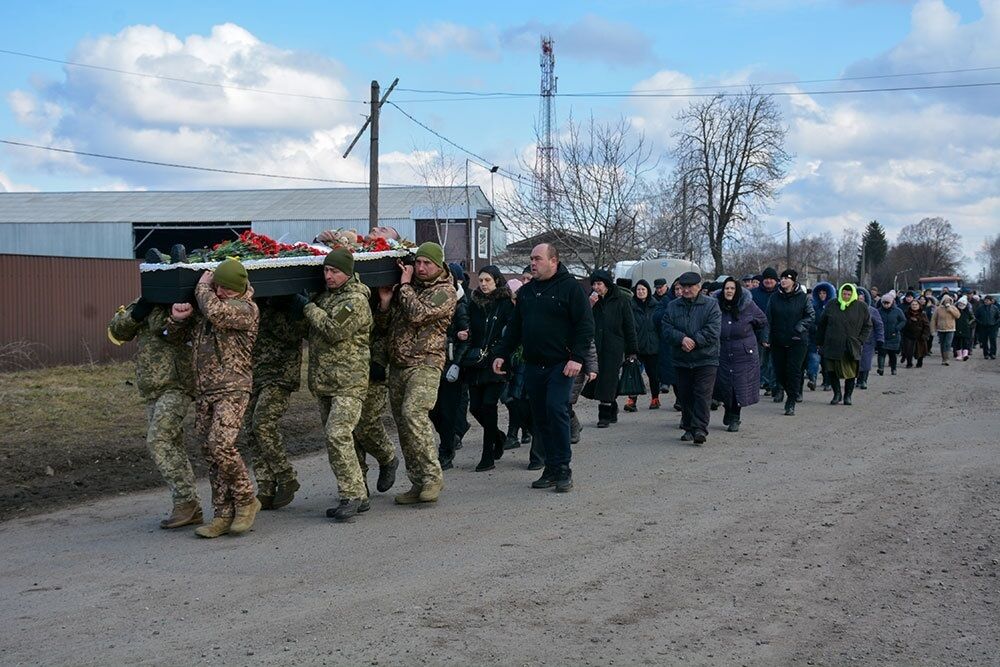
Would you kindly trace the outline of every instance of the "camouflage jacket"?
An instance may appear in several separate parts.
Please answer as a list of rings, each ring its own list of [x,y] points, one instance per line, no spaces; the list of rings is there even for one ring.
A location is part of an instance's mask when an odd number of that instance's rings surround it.
[[[368,302],[370,290],[355,277],[336,290],[323,292],[314,297],[313,302],[305,306],[304,314],[309,326],[308,340],[309,346],[308,383],[310,391],[317,396],[347,395],[362,399],[368,387],[370,351],[370,334],[372,327],[372,313]]]
[[[260,316],[258,336],[253,348],[252,360],[253,366],[253,384],[255,389],[267,385],[274,385],[290,391],[297,391],[301,384],[302,342],[308,330],[308,324],[304,319],[296,320],[290,319],[287,310],[273,300],[265,298],[258,301]]]
[[[195,287],[195,296],[201,314],[191,325],[196,390],[199,395],[238,391],[250,393],[252,389],[252,351],[257,336],[259,323],[259,309],[253,301],[253,288],[249,287],[243,295],[232,299],[220,300],[208,284],[200,283]],[[170,319],[167,324],[171,335],[177,335],[182,324]]]
[[[155,306],[147,317],[141,322],[135,322],[130,315],[136,301],[126,307],[120,307],[110,322],[108,329],[111,336],[118,342],[137,340],[136,372],[137,384],[141,397],[146,401],[158,399],[166,390],[180,390],[190,395],[194,395],[194,378],[191,347],[184,342],[169,338],[166,329],[169,313],[169,306]]]
[[[412,283],[399,286],[394,295],[389,310],[376,314],[376,326],[388,335],[388,355],[391,365],[402,368],[424,365],[443,370],[446,357],[446,333],[456,308],[457,294],[449,271],[445,268],[438,277],[426,283],[415,278]]]

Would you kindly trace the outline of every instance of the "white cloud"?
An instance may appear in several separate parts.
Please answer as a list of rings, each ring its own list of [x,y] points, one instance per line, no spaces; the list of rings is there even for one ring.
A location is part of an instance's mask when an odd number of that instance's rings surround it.
[[[492,61],[498,61],[501,55],[497,32],[495,28],[478,29],[445,21],[439,21],[430,24],[419,26],[411,35],[401,31],[393,31],[393,40],[376,42],[376,46],[382,51],[391,55],[401,55],[407,58],[424,61],[437,57],[451,55],[458,53],[468,54],[478,59]]]
[[[24,184],[16,184],[2,171],[0,171],[0,192],[33,192],[39,190],[35,187]]]

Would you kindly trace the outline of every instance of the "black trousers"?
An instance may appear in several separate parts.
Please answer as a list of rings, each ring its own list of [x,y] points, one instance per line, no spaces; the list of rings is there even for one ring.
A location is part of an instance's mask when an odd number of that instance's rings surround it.
[[[897,358],[898,352],[894,350],[883,350],[877,353],[877,368],[884,371],[886,357],[888,357],[891,370],[896,370],[897,366]]]
[[[786,400],[793,401],[798,397],[801,391],[803,367],[807,348],[805,340],[790,346],[774,345],[770,348],[771,358],[777,385],[786,391]]]
[[[430,413],[430,417],[436,431],[440,437],[439,454],[439,459],[443,461],[453,460],[455,454],[454,445],[459,412],[458,408],[464,383],[458,381],[454,382],[448,382],[442,377],[438,389],[436,404]]]
[[[657,398],[660,392],[659,365],[659,358],[656,353],[651,355],[638,355],[647,376],[649,384],[651,398]]]
[[[710,415],[710,404],[718,368],[717,366],[701,366],[690,368],[675,366],[677,400],[682,408],[682,425],[684,430],[691,433],[707,434]]]
[[[487,442],[491,447],[498,441],[502,443],[505,437],[504,433],[498,428],[498,408],[499,400],[503,387],[503,383],[490,383],[477,385],[469,385],[469,410],[478,423],[484,428],[484,453]]]

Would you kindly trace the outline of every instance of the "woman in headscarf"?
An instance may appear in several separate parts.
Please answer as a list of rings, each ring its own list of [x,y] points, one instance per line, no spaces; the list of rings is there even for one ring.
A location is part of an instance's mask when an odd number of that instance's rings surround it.
[[[859,365],[858,381],[856,385],[858,389],[866,390],[868,386],[868,378],[877,351],[882,349],[885,339],[884,325],[869,291],[863,287],[858,287],[858,300],[863,302],[868,307],[869,313],[872,318],[872,330],[864,345]]]
[[[923,359],[928,353],[928,340],[930,333],[930,323],[919,301],[915,299],[911,301],[905,313],[905,320],[901,335],[902,361],[906,364],[905,368],[912,368],[915,359],[917,368],[922,367]]]
[[[972,309],[969,305],[968,297],[964,295],[957,300],[956,305],[960,314],[955,324],[955,333],[952,346],[953,350],[953,355],[956,360],[968,361],[972,347],[974,320]]]
[[[859,363],[864,345],[871,335],[873,328],[872,317],[867,305],[858,300],[858,288],[849,282],[841,286],[836,303],[832,303],[825,308],[817,326],[816,340],[818,348],[823,359],[824,368],[829,374],[834,394],[830,404],[835,405],[842,402],[846,405],[851,405],[853,392],[859,371]],[[844,380],[844,393],[841,392],[841,380]]]
[[[492,353],[499,343],[514,310],[512,296],[498,267],[490,265],[480,270],[478,276],[479,285],[471,295],[469,311],[470,326],[469,347],[465,357],[464,378],[469,385],[470,399],[470,412],[483,428],[483,444],[481,460],[476,467],[477,472],[494,469],[494,461],[503,455],[505,435],[498,427],[498,405],[505,378],[491,371]]]
[[[634,287],[634,294],[631,305],[636,334],[638,355],[648,379],[651,397],[649,409],[659,409],[660,380],[658,370],[659,328],[653,317],[657,303],[647,280],[639,279]],[[626,411],[635,412],[637,396],[629,396],[625,406]]]
[[[712,397],[724,405],[724,422],[730,432],[738,432],[741,421],[741,408],[758,402],[760,393],[760,368],[758,340],[767,340],[768,323],[764,314],[734,277],[725,280],[717,296],[722,315],[721,326],[719,364]]]

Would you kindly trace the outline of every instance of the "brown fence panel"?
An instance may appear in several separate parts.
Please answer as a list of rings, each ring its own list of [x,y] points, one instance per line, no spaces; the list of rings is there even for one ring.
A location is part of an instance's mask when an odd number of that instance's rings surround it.
[[[0,254],[0,357],[1,371],[21,366],[45,366],[88,363],[129,359],[134,353],[134,344],[127,343],[119,347],[109,341],[106,334],[108,322],[119,305],[127,304],[138,295],[140,286],[137,260],[49,257]]]

